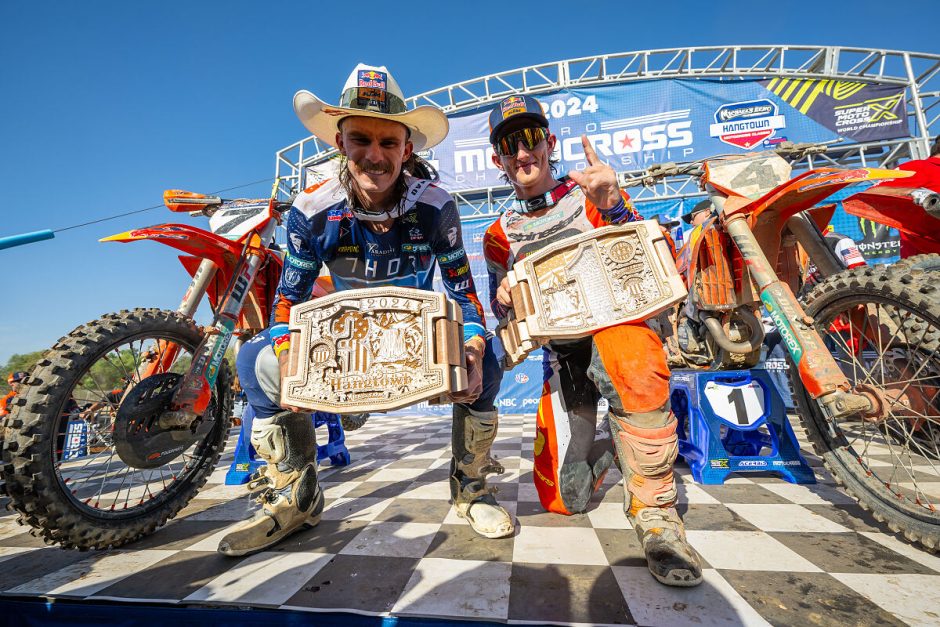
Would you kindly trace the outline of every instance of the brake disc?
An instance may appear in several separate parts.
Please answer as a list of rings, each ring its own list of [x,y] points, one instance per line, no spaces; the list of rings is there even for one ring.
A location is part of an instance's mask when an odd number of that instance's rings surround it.
[[[164,373],[145,378],[126,395],[117,413],[114,423],[113,443],[120,459],[129,466],[140,469],[150,469],[162,466],[174,460],[206,433],[212,424],[211,404],[202,420],[189,427],[160,428],[159,421],[161,415],[169,410],[171,402],[183,378],[179,373]]]

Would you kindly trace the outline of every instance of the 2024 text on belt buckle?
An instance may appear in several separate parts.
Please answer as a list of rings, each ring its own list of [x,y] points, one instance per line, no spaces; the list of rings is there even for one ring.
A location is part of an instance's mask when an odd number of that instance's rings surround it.
[[[644,220],[600,228],[555,242],[517,262],[508,275],[514,313],[496,329],[507,354],[507,365],[511,367],[521,362],[529,352],[554,339],[577,339],[614,325],[644,320],[656,315],[685,298],[687,290],[677,269],[669,246],[656,221]]]
[[[289,351],[289,372],[282,382],[281,399],[283,405],[342,414],[393,410],[427,400],[446,402],[448,393],[460,391],[468,387],[464,353],[462,312],[456,304],[440,293],[409,288],[383,287],[342,291],[291,307],[290,317],[291,345]]]

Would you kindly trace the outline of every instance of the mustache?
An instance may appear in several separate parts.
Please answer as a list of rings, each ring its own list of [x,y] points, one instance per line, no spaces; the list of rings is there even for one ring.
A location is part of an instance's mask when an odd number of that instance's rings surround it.
[[[354,163],[358,169],[373,172],[378,172],[385,175],[391,171],[391,163],[387,162],[388,161],[373,162],[368,159],[364,158]]]

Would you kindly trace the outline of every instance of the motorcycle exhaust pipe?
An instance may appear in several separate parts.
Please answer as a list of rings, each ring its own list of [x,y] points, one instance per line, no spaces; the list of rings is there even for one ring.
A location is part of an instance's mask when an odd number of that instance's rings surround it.
[[[910,193],[914,203],[922,207],[927,213],[933,217],[940,219],[940,194],[936,193],[931,190],[924,188],[919,188]]]
[[[712,316],[706,316],[703,321],[718,346],[725,351],[736,354],[747,354],[759,349],[763,342],[765,334],[762,323],[751,312],[739,311],[738,314],[749,330],[750,336],[748,340],[740,341],[733,340],[718,319]]]

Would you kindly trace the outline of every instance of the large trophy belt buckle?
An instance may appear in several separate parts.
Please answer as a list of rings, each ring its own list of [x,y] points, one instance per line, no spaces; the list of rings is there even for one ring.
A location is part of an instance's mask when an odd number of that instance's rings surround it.
[[[440,293],[409,288],[383,287],[342,291],[291,307],[289,327],[291,334],[288,375],[282,380],[281,405],[342,414],[389,411],[424,401],[447,402],[448,393],[461,391],[468,386],[464,352],[462,313],[457,305]]]
[[[514,316],[499,328],[510,366],[521,361],[529,351],[552,340],[577,339],[611,326],[645,320],[658,314],[686,297],[687,290],[677,269],[669,246],[656,221],[646,220],[604,227],[558,241],[523,259],[508,274]]]

